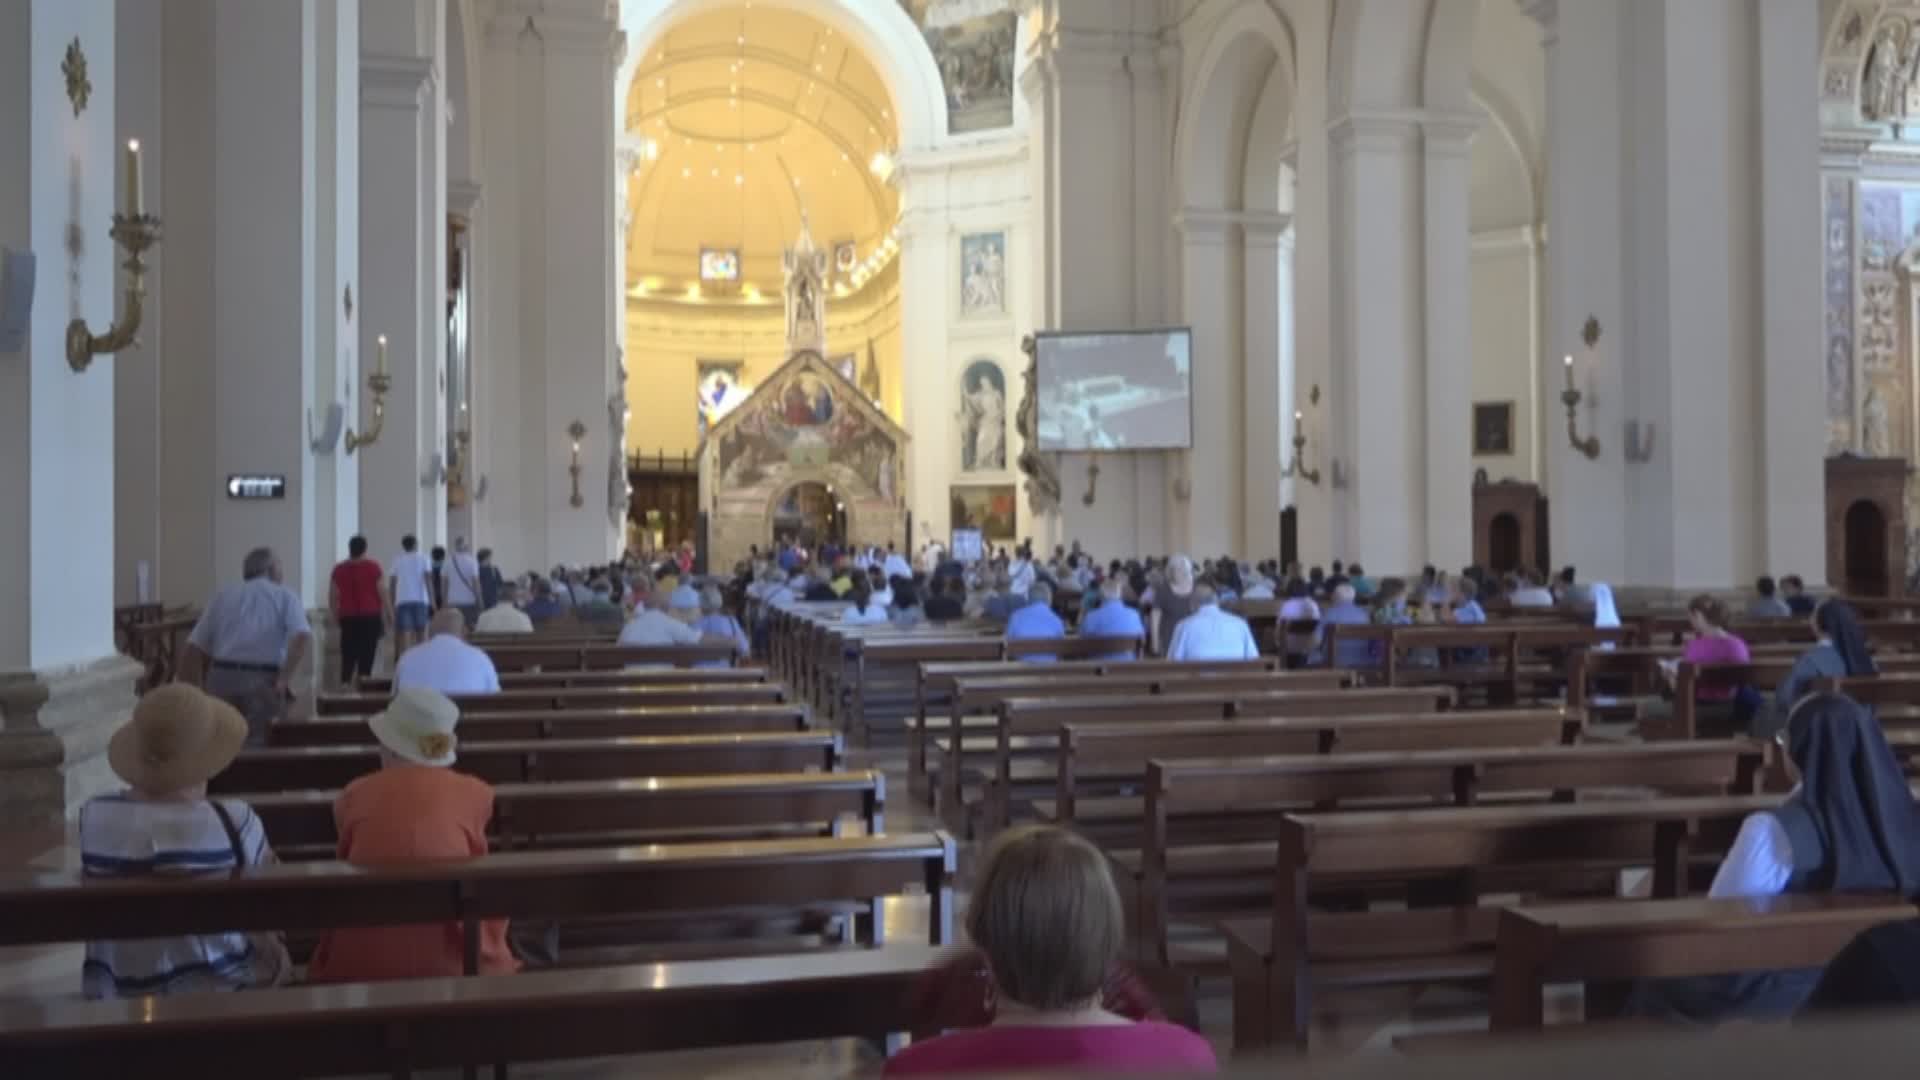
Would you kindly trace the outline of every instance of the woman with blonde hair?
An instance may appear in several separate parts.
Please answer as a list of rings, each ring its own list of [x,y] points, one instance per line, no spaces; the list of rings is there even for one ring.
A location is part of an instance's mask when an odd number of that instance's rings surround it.
[[[1189,556],[1180,554],[1172,556],[1167,562],[1164,585],[1156,584],[1152,590],[1151,606],[1156,640],[1160,652],[1164,655],[1170,643],[1175,627],[1196,609],[1193,595],[1196,584],[1196,574],[1194,564]]]
[[[1192,1073],[1213,1071],[1218,1067],[1209,1043],[1189,1030],[1162,1021],[1129,1019],[1146,1011],[1127,1007],[1143,996],[1113,987],[1126,934],[1120,898],[1102,852],[1074,833],[1049,825],[1011,828],[996,839],[982,864],[968,912],[966,930],[984,961],[983,1010],[991,1016],[988,1026],[950,1033],[910,1047],[887,1062],[886,1076],[1050,1070]]]

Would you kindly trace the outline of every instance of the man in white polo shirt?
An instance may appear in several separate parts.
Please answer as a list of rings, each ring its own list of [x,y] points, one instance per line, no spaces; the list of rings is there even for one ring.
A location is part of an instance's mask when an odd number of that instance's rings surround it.
[[[481,611],[480,567],[470,548],[467,537],[456,537],[453,549],[442,571],[444,594],[448,605],[461,610],[469,626],[476,625]]]
[[[396,662],[410,647],[423,639],[431,612],[431,567],[425,555],[419,551],[416,537],[410,534],[402,538],[403,553],[389,563],[389,580],[390,600],[394,616]]]
[[[500,684],[496,668],[487,653],[465,642],[465,618],[457,608],[447,607],[436,613],[431,622],[431,639],[409,650],[400,658],[395,670],[394,687],[396,691],[413,687],[431,688],[447,695],[498,693]]]
[[[504,633],[530,634],[535,630],[531,617],[519,607],[520,592],[518,584],[512,581],[503,581],[498,586],[498,603],[481,613],[474,628],[474,632],[495,634]]]

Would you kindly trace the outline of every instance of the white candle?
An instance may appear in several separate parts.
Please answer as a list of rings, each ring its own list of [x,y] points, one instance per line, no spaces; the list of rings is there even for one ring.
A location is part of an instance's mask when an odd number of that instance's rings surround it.
[[[387,351],[388,339],[384,334],[377,337],[377,373],[384,375],[387,371]]]
[[[141,216],[144,212],[144,200],[142,188],[142,175],[141,152],[139,140],[129,139],[126,149],[126,177],[127,189],[126,198],[130,216]]]
[[[1571,354],[1567,354],[1564,359],[1564,367],[1566,383],[1568,389],[1573,389],[1574,385],[1574,360]]]

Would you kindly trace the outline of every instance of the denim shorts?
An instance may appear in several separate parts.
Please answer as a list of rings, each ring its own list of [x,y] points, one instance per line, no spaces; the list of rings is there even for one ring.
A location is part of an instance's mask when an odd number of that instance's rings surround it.
[[[395,629],[399,632],[424,631],[428,627],[429,617],[428,605],[424,603],[404,603],[395,605]]]

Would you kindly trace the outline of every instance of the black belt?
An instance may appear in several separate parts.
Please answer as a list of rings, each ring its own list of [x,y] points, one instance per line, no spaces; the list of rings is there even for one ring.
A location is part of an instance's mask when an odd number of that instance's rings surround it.
[[[280,673],[280,665],[244,663],[218,660],[213,660],[210,666],[214,669],[237,671],[275,675]]]

